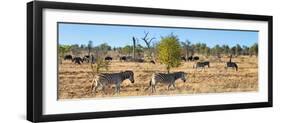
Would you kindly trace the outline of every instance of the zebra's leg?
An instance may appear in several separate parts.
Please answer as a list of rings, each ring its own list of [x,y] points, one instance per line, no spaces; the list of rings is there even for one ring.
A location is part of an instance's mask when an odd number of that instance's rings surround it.
[[[94,91],[96,90],[94,90],[96,85],[96,81],[94,79],[91,84],[90,92],[94,93],[92,92]]]
[[[153,73],[152,81],[151,79],[150,85],[152,89],[152,93],[156,92],[156,88],[155,87],[157,83],[156,83],[155,79],[155,75]]]
[[[175,82],[171,85],[173,85],[174,89],[176,89]]]
[[[115,93],[113,93],[119,95],[120,93],[120,84],[116,84],[115,89]]]
[[[102,85],[102,90],[104,95],[106,95],[105,89],[105,85]]]
[[[118,92],[118,88],[116,84],[115,87],[114,95]]]
[[[116,94],[120,95],[121,84],[120,86],[119,84],[118,89],[118,93]]]
[[[94,85],[92,85],[92,89],[94,89],[92,90],[94,92],[94,95],[96,95],[96,92],[99,86],[100,86],[100,83],[98,82],[95,83],[95,86]],[[94,86],[94,87],[93,86]]]
[[[156,90],[155,85],[152,85],[152,93],[156,92]]]
[[[170,85],[171,87],[172,83],[169,83],[168,88],[168,92],[170,89]]]

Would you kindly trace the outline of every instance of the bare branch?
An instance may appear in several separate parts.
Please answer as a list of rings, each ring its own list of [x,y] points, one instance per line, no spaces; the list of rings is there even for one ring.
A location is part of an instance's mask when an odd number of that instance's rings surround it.
[[[142,38],[141,38],[146,44],[148,49],[149,48],[150,50],[150,45],[152,41],[152,40],[157,39],[155,37],[151,38],[152,39],[148,38],[149,32],[144,32],[145,34],[146,35]]]
[[[147,41],[148,40],[147,37],[149,33],[150,32],[145,32],[144,30],[145,35],[142,39],[142,40]]]
[[[149,43],[153,42],[151,41],[157,38],[154,37],[150,39]]]

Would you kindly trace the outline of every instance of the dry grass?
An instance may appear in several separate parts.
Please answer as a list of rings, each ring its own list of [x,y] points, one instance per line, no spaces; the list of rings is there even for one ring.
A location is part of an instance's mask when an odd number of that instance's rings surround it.
[[[207,59],[205,60],[210,60],[211,67],[204,70],[197,70],[192,68],[194,63],[195,62],[182,62],[181,66],[177,68],[174,68],[170,71],[182,71],[186,72],[188,77],[185,83],[180,80],[176,81],[176,89],[171,88],[170,92],[167,90],[167,86],[159,84],[156,87],[157,92],[153,94],[156,95],[186,94],[209,93],[237,92],[258,91],[258,62],[256,57],[241,56],[237,58],[233,58],[232,62],[233,61],[237,63],[239,67],[238,71],[231,69],[225,70],[225,62],[229,60],[227,58],[223,58],[221,62],[215,60]],[[106,88],[106,95],[100,89],[95,96],[91,91],[91,84],[92,78],[90,64],[84,64],[80,65],[74,64],[68,61],[64,61],[63,64],[59,65],[59,89],[58,91],[59,95],[59,99],[91,98],[102,97],[112,97],[114,93],[114,86]],[[165,66],[160,64],[141,63],[127,62],[112,61],[110,68],[108,72],[118,72],[126,70],[133,70],[135,74],[135,83],[133,84],[127,80],[122,83],[120,96],[144,96],[151,95],[150,90],[146,90],[149,84],[148,84],[151,77],[152,73],[157,72],[165,72]]]

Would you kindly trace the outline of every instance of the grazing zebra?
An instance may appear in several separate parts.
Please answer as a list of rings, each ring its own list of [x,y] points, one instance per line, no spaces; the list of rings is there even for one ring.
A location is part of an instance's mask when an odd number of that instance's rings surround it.
[[[155,87],[157,83],[169,84],[168,85],[168,90],[169,90],[171,85],[175,88],[176,88],[175,85],[175,81],[178,79],[180,79],[185,82],[186,80],[186,73],[182,72],[174,72],[176,73],[171,73],[167,74],[163,73],[155,73],[152,75],[152,79],[150,80],[149,87],[145,90],[147,90],[151,87],[152,87],[151,92],[152,90],[152,93],[156,92],[156,88]]]
[[[226,68],[225,66],[226,70],[228,67],[235,68],[237,72],[238,70],[238,65],[234,62],[232,62],[232,55],[230,55],[229,63],[228,61],[226,64]]]
[[[210,65],[210,62],[209,61],[206,61],[202,62],[198,62],[195,64],[196,65],[192,67],[197,69],[198,68],[205,68],[205,66],[208,66],[209,69]]]
[[[92,86],[91,88],[94,93],[95,94],[96,94],[96,90],[101,86],[104,93],[105,93],[105,86],[108,85],[115,85],[115,93],[119,94],[120,92],[121,83],[125,80],[128,79],[132,82],[130,83],[134,83],[134,75],[133,71],[123,71],[125,72],[113,73],[103,73],[95,76],[94,80],[93,78]]]
[[[206,62],[203,62],[206,67],[207,65],[209,69],[210,66],[210,62],[208,61],[204,61]]]
[[[226,63],[226,70],[228,67],[235,68],[237,72],[238,70],[238,65],[234,62],[230,62],[232,61]]]

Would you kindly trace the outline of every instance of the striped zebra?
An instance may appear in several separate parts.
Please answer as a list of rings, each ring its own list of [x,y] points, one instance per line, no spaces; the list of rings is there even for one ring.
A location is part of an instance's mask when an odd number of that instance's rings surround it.
[[[101,86],[104,93],[105,93],[105,86],[110,85],[115,85],[115,93],[120,94],[120,90],[121,84],[124,80],[128,79],[132,82],[130,83],[134,83],[134,75],[133,71],[123,71],[125,72],[113,73],[102,73],[98,75],[96,75],[92,82],[92,86],[91,88],[94,93],[95,94],[96,94],[96,90]]]
[[[184,83],[186,80],[186,73],[182,72],[174,72],[176,73],[171,73],[167,74],[163,73],[155,73],[152,75],[152,79],[150,80],[149,87],[145,90],[147,90],[151,87],[152,87],[151,92],[152,90],[152,93],[156,92],[156,88],[155,87],[157,83],[161,83],[169,85],[168,86],[168,91],[170,88],[170,86],[174,86],[172,87],[176,88],[175,86],[175,82],[177,79],[181,79]]]
[[[200,68],[205,69],[205,66],[208,66],[209,69],[210,65],[210,62],[209,61],[205,61],[203,62],[198,62],[195,64],[194,64],[193,68],[197,68],[195,69]]]
[[[238,71],[238,65],[234,62],[230,62],[232,61],[228,62],[227,61],[225,69],[229,68],[227,67],[233,68],[237,69],[235,70]]]

